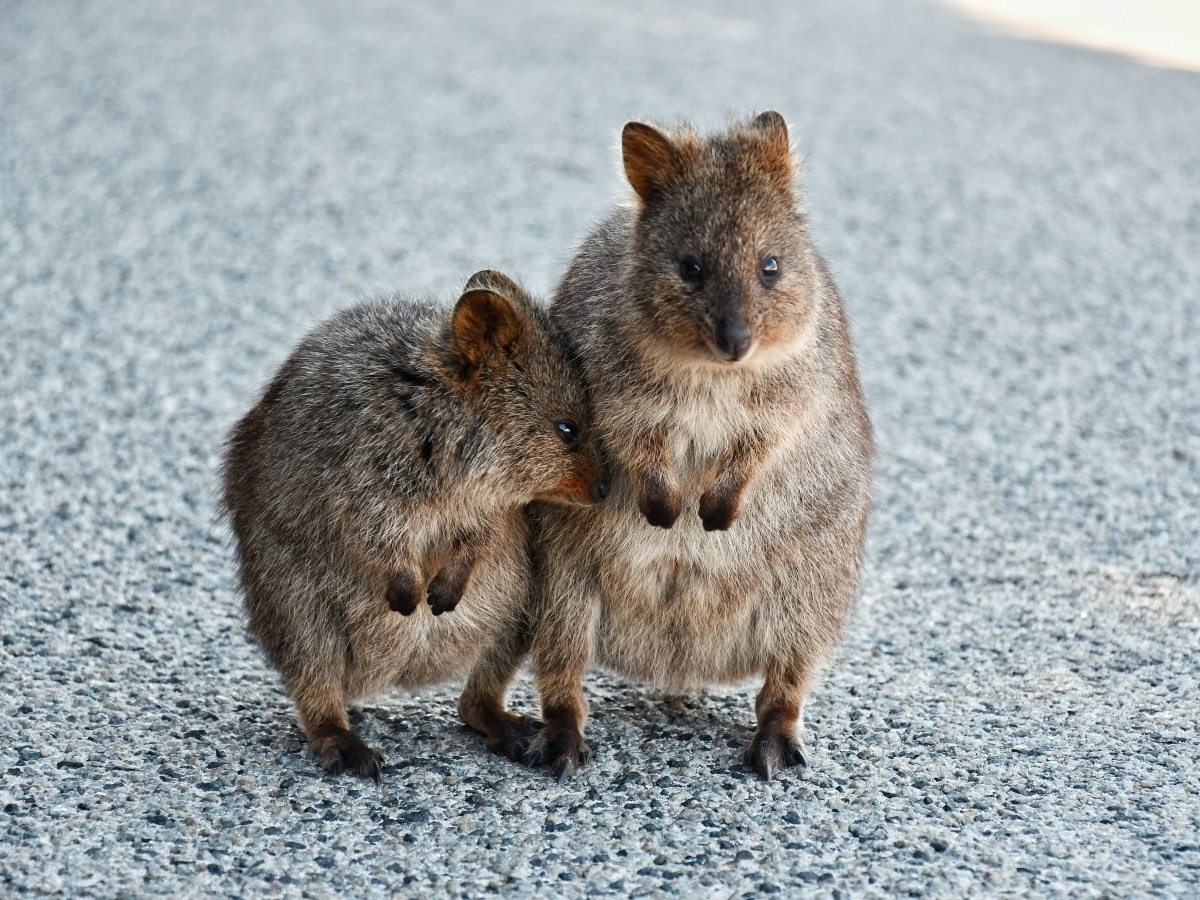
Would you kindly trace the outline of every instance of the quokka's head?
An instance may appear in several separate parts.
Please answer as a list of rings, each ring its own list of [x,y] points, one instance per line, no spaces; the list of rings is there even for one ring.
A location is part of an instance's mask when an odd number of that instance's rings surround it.
[[[480,409],[487,424],[487,436],[480,436],[481,445],[469,449],[497,481],[496,488],[521,503],[536,500],[588,505],[605,500],[609,490],[608,473],[600,458],[593,432],[588,398],[580,370],[569,355],[566,342],[554,328],[545,310],[533,301],[519,285],[498,271],[484,270],[469,278],[453,314],[451,345],[459,380],[471,403]]]
[[[636,249],[628,286],[645,318],[647,345],[668,356],[721,366],[744,365],[794,351],[811,332],[815,305],[813,260],[796,186],[798,162],[791,153],[787,126],[781,114],[766,111],[747,124],[704,139],[688,127],[669,133],[639,122],[629,122],[622,133],[622,155],[626,176],[637,194]]]

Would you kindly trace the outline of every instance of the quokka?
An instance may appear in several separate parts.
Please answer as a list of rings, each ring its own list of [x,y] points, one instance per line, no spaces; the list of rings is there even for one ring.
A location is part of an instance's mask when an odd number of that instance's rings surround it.
[[[521,760],[536,722],[505,711],[505,688],[526,652],[526,607],[531,585],[524,504],[536,500],[587,507],[607,496],[607,476],[589,437],[590,415],[582,382],[545,311],[504,274],[485,271],[472,276],[455,306],[393,298],[347,309],[311,332],[277,374],[260,401],[231,431],[224,466],[224,503],[235,539],[248,626],[294,699],[312,751],[330,774],[345,771],[379,780],[382,757],[350,729],[345,704],[384,689],[432,684],[474,669],[459,706],[465,722],[485,735],[490,749]]]
[[[564,778],[591,756],[581,732],[589,709],[580,682],[592,664],[673,689],[764,678],[756,703],[757,731],[742,760],[767,780],[779,767],[807,763],[801,725],[806,693],[843,628],[856,593],[868,515],[873,446],[842,303],[828,269],[811,242],[786,123],[777,112],[765,112],[748,123],[705,138],[686,126],[671,132],[633,121],[624,127],[621,154],[636,202],[610,216],[585,240],[555,295],[550,311],[581,363],[592,399],[594,426],[612,473],[612,497],[593,513],[538,504],[531,508],[536,616],[531,652],[541,694],[544,727],[532,743],[528,760]]]

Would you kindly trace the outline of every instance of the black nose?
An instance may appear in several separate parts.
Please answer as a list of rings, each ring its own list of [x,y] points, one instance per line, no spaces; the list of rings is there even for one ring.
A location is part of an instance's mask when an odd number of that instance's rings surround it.
[[[741,315],[731,315],[722,318],[717,324],[715,335],[716,344],[725,354],[733,360],[738,360],[744,357],[749,350],[752,340],[752,332],[749,326]]]
[[[594,502],[600,502],[606,499],[610,490],[606,480],[599,479],[593,482],[591,490],[591,495]]]

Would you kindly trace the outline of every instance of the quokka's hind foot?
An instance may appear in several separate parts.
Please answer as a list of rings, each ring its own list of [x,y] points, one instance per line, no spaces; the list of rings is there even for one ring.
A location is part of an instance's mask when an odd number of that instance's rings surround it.
[[[524,761],[531,767],[544,766],[557,781],[561,782],[573,776],[577,770],[591,760],[593,753],[574,722],[548,722],[532,741]]]
[[[776,666],[769,670],[763,686],[756,699],[757,732],[742,758],[745,765],[768,782],[780,768],[794,766],[808,766],[808,753],[800,736],[804,699],[813,677],[814,668],[811,660],[798,653],[788,664]]]
[[[494,722],[494,729],[486,737],[486,745],[491,752],[516,762],[524,764],[532,742],[544,726],[541,721],[528,716],[522,716],[509,713],[505,713]]]
[[[336,776],[344,772],[373,780],[377,783],[380,781],[383,758],[379,751],[370,747],[353,731],[334,724],[315,727],[309,738],[309,742],[314,754],[322,764],[328,774]]]
[[[488,750],[516,762],[524,764],[530,747],[542,728],[542,722],[531,717],[509,713],[505,707],[508,688],[525,654],[527,646],[527,634],[520,630],[513,630],[484,653],[473,670],[458,704],[460,716],[465,724],[484,736]]]
[[[488,751],[519,763],[525,763],[529,748],[544,725],[541,721],[528,716],[516,715],[505,710],[501,699],[480,690],[473,674],[473,679],[460,699],[459,708],[462,719],[470,727],[484,736]]]
[[[757,734],[742,756],[743,764],[769,782],[780,768],[792,766],[808,766],[808,755],[804,744],[793,735],[782,729],[771,727],[763,727]]]

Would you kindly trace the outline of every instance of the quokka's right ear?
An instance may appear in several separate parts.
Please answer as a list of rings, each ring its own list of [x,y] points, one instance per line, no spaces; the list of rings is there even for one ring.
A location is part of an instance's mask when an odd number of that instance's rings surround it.
[[[494,354],[509,355],[527,328],[526,314],[512,301],[491,289],[471,286],[469,281],[467,288],[457,302],[452,319],[453,348],[464,378],[472,378]]]
[[[637,194],[644,203],[648,203],[666,191],[682,171],[682,159],[676,147],[667,136],[651,126],[632,120],[625,125],[622,134],[622,159],[627,178]]]
[[[775,176],[781,186],[786,188],[792,184],[794,177],[795,162],[791,153],[788,127],[782,115],[776,111],[768,110],[755,117],[750,124],[762,135],[764,152],[762,162],[764,168]]]
[[[488,269],[478,271],[469,278],[464,288],[464,292],[479,289],[490,290],[505,297],[515,299],[523,295],[524,291],[515,281],[499,270]]]

